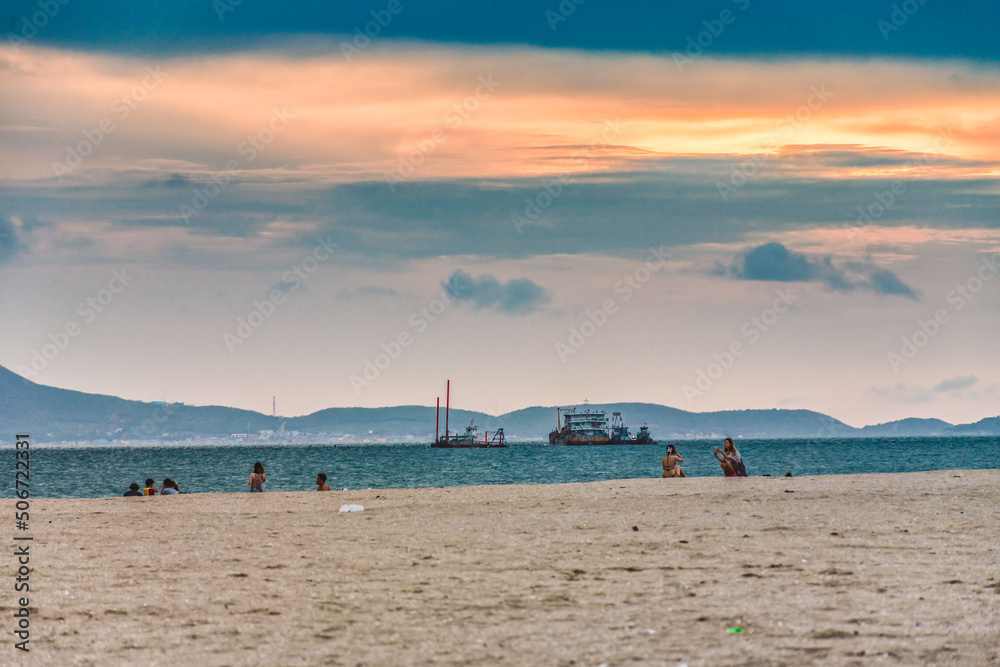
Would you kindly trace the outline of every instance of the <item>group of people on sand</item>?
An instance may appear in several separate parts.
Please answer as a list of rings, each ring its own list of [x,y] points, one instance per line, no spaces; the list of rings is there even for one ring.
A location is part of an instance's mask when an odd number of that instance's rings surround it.
[[[724,441],[724,448],[714,448],[713,454],[719,462],[725,477],[748,477],[746,467],[739,452],[736,448],[732,439],[727,437]],[[674,477],[687,477],[683,470],[678,464],[684,461],[673,444],[668,444],[662,461],[663,473],[663,478]]]
[[[731,438],[724,439],[724,448],[715,448],[713,452],[719,463],[725,477],[747,477],[747,471],[742,459]],[[160,489],[155,488],[155,480],[147,478],[141,491],[138,483],[132,483],[123,496],[147,496],[179,494],[180,490],[175,482],[169,478],[164,479]],[[668,444],[662,461],[663,477],[687,477],[679,463],[685,462],[673,444]],[[254,465],[248,481],[249,492],[262,492],[266,479],[266,473],[263,465],[259,460]],[[327,484],[327,476],[323,473],[318,473],[315,481],[318,491],[331,491],[331,487]]]
[[[254,464],[253,471],[249,477],[248,484],[250,492],[262,492],[264,483],[266,482],[266,475],[264,467],[262,463],[258,461]],[[331,491],[331,487],[326,483],[327,477],[324,473],[318,473],[316,479],[317,491]]]
[[[154,479],[146,478],[144,487],[140,489],[139,484],[133,482],[123,496],[127,497],[142,496],[171,495],[180,493],[177,483],[169,478],[164,479],[160,489],[156,488]],[[262,492],[267,479],[263,464],[259,461],[254,464],[253,470],[248,480],[249,492]],[[326,483],[327,477],[324,473],[319,473],[316,478],[317,491],[331,491],[331,487]]]
[[[155,480],[148,477],[145,481],[145,485],[141,490],[138,484],[134,482],[130,485],[129,490],[123,494],[124,497],[141,496],[154,496],[158,493],[161,495],[170,495],[181,494],[176,482],[169,478],[165,478],[162,483],[161,488],[157,489],[155,485]]]

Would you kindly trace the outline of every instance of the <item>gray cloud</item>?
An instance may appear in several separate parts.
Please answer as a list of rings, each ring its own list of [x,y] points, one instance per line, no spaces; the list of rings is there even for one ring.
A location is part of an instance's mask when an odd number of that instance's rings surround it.
[[[741,252],[729,267],[717,262],[711,272],[716,275],[730,275],[741,280],[788,282],[820,282],[833,290],[847,292],[858,289],[882,295],[895,295],[918,300],[918,293],[907,285],[892,272],[868,262],[847,262],[841,268],[835,265],[831,256],[814,258],[806,254],[790,250],[779,242],[770,242]]]
[[[267,44],[268,39],[286,35],[316,39],[352,34],[355,27],[372,18],[366,11],[383,8],[386,3],[332,3],[327,0],[248,4],[187,0],[165,3],[152,0],[135,0],[126,4],[117,2],[59,3],[57,18],[38,31],[37,41],[76,49],[134,53],[199,53],[215,50],[247,50]],[[922,6],[919,19],[906,24],[903,34],[890,40],[880,38],[877,22],[889,18],[891,8],[880,3],[851,0],[838,3],[836,13],[812,4],[796,2],[794,11],[778,11],[791,3],[777,3],[771,11],[738,12],[740,34],[713,42],[712,53],[724,56],[795,57],[804,52],[861,57],[883,54],[896,57],[964,58],[994,62],[999,59],[993,28],[1000,19],[1000,10],[992,3],[973,0],[954,0]],[[600,3],[571,16],[572,27],[553,31],[543,15],[559,5],[548,0],[513,0],[503,3],[469,3],[456,0],[433,0],[409,8],[392,21],[392,38],[464,44],[534,44],[546,47],[662,53],[684,48],[690,36],[703,28],[702,22],[718,14],[719,3]],[[8,31],[21,37],[28,18],[39,9],[36,0],[14,0],[4,3]],[[734,10],[744,3],[723,3]]]
[[[398,297],[400,293],[393,289],[375,286],[362,286],[357,288],[347,289],[340,289],[334,294],[338,298],[347,300],[362,299],[380,299],[386,297]]]
[[[933,391],[938,392],[945,392],[961,390],[970,387],[978,382],[978,378],[974,375],[963,376],[947,379],[942,381],[933,387]]]
[[[915,300],[919,300],[918,294],[889,270],[876,267],[870,264],[853,263],[849,266],[858,266],[860,272],[868,274],[868,280],[859,284],[864,288],[882,295],[897,295]]]
[[[811,281],[819,275],[820,264],[810,259],[806,255],[790,251],[781,243],[771,242],[745,251],[732,267],[733,274],[738,278],[746,280],[775,281],[786,282]]]
[[[891,403],[925,403],[931,401],[933,397],[932,393],[925,388],[905,385],[900,382],[891,387],[869,387],[869,393],[885,400]]]
[[[0,263],[8,261],[20,253],[24,248],[19,236],[18,230],[12,219],[0,213]]]
[[[513,213],[525,217],[547,180],[521,178],[418,180],[398,184],[391,194],[383,181],[326,185],[291,169],[263,177],[248,169],[188,221],[180,215],[179,204],[190,204],[197,185],[204,187],[204,175],[179,173],[173,168],[161,172],[90,170],[82,167],[59,183],[53,179],[0,183],[5,214],[27,218],[111,226],[111,230],[145,228],[182,228],[194,235],[245,238],[259,237],[274,220],[308,224],[319,234],[334,233],[346,253],[384,261],[469,254],[469,248],[488,248],[494,258],[520,258],[551,254],[595,253],[626,256],[650,246],[740,242],[750,232],[756,235],[806,229],[856,226],[859,206],[870,204],[876,191],[889,187],[889,179],[850,179],[805,177],[798,174],[849,164],[846,152],[820,151],[805,156],[797,153],[772,157],[766,169],[726,202],[720,198],[715,182],[731,177],[732,157],[689,157],[644,160],[641,170],[575,176],[537,220],[519,230],[512,221]],[[888,227],[912,225],[934,229],[995,229],[1000,202],[995,179],[977,177],[942,180],[927,177],[907,182],[907,191],[875,224]],[[907,286],[872,268],[855,277],[876,292],[909,296]],[[913,160],[916,154],[871,152],[853,156],[855,163]],[[859,287],[829,269],[823,274],[830,289],[849,290]],[[818,271],[792,257],[783,268],[787,271]],[[268,241],[276,245],[299,245],[295,238],[281,237]],[[181,250],[178,245],[157,249],[162,257]],[[615,220],[614,233],[609,233],[608,220]],[[934,164],[947,165],[947,157]]]
[[[538,310],[550,300],[549,292],[529,279],[524,278],[516,279],[501,283],[492,275],[486,274],[476,278],[459,268],[441,285],[458,301],[468,301],[473,303],[477,309],[488,308],[505,314],[524,314]]]

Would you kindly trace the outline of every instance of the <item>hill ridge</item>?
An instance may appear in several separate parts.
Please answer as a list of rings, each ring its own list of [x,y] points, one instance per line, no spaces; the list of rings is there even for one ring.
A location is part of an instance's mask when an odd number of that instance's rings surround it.
[[[248,434],[250,439],[295,442],[429,441],[433,438],[434,406],[409,405],[373,408],[355,407],[330,407],[297,417],[274,417],[254,411],[222,406],[193,406],[180,403],[146,402],[37,384],[0,366],[0,420],[12,431],[31,433],[37,442],[230,441],[233,434]],[[697,413],[653,403],[623,402],[599,404],[576,404],[594,410],[619,411],[632,429],[645,422],[655,438],[659,440],[731,436],[739,438],[836,437],[870,437],[920,435],[1000,435],[1000,415],[971,424],[952,425],[939,419],[911,418],[856,429],[828,415],[805,409],[745,409]],[[450,425],[456,431],[475,418],[482,431],[504,428],[509,440],[544,440],[556,422],[556,406],[532,406],[495,416],[472,410],[452,409]]]

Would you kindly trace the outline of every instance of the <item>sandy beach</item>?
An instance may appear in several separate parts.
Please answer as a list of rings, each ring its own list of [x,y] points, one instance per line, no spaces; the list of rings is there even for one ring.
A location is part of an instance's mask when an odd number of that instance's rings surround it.
[[[31,655],[13,650],[13,593],[4,594],[4,664],[52,664],[293,665],[487,664],[592,665],[850,665],[1000,665],[1000,470],[784,478],[628,480],[581,484],[249,494],[195,494],[170,497],[32,501]],[[344,503],[361,503],[364,513],[338,513]]]

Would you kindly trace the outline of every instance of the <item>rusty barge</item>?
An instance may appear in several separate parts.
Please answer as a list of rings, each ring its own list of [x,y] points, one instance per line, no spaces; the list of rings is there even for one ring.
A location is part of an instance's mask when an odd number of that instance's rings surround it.
[[[446,413],[444,435],[439,435],[440,417],[440,397],[437,398],[435,432],[435,437],[431,448],[498,448],[507,447],[503,429],[498,429],[492,433],[486,431],[480,440],[478,428],[475,424],[473,419],[465,429],[464,433],[451,433],[449,427],[450,401],[450,380],[448,380],[446,391]]]

